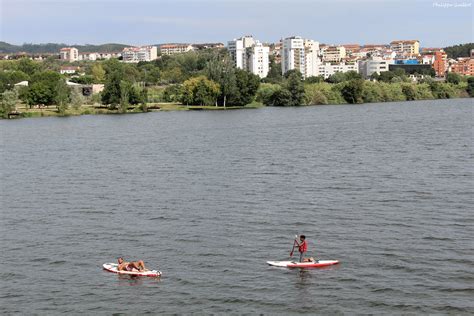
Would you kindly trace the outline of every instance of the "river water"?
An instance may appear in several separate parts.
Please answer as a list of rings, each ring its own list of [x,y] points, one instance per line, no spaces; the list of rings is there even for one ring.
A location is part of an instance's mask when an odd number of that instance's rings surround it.
[[[472,98],[454,100],[228,111],[181,112],[26,119],[0,122],[1,152],[1,197],[0,238],[3,268],[0,272],[0,312],[30,314],[82,313],[89,314],[127,313],[274,314],[398,314],[403,313],[468,314],[474,311],[473,114]],[[320,259],[339,259],[342,264],[329,268],[298,271],[266,266],[266,260],[288,260],[294,234],[305,234],[309,242],[309,254]],[[163,271],[162,279],[120,277],[102,270],[102,263],[115,261],[120,255],[129,260],[143,259],[148,266]]]

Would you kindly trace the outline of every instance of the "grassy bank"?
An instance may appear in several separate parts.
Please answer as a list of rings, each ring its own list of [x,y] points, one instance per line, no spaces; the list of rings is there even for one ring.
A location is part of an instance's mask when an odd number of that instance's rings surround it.
[[[172,111],[219,111],[243,109],[255,109],[263,106],[262,104],[254,103],[247,106],[231,106],[227,107],[205,106],[194,105],[192,106],[188,106],[177,103],[148,103],[145,111],[139,106],[132,106],[124,113],[101,106],[85,105],[78,107],[66,109],[64,113],[59,112],[56,106],[41,107],[41,108],[36,107],[30,108],[22,104],[17,104],[16,108],[19,115],[13,115],[12,118],[50,117],[90,115],[121,114],[128,114],[149,112]]]

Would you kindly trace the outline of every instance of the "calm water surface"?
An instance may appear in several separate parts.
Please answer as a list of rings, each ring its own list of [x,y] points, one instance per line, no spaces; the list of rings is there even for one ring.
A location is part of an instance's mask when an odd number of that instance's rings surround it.
[[[0,274],[0,312],[28,314],[85,313],[166,313],[356,314],[419,314],[468,314],[474,312],[473,117],[473,99],[294,108],[268,108],[256,110],[215,112],[179,112],[0,121],[1,167],[0,243],[3,268]],[[308,235],[310,255],[324,259],[339,259],[343,263],[331,268],[300,271],[268,267],[264,261],[288,259],[293,236],[300,233]],[[115,260],[119,255],[129,259],[143,259],[149,266],[163,271],[162,280],[120,277],[102,270],[100,264]]]

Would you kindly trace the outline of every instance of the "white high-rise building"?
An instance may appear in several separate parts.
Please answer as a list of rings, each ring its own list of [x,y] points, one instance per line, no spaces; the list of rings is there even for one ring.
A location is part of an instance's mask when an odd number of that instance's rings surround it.
[[[236,68],[247,70],[263,78],[267,76],[269,69],[269,47],[265,46],[251,36],[245,36],[228,42],[228,50]]]
[[[265,78],[267,76],[269,69],[269,54],[270,48],[264,45],[257,40],[254,45],[246,49],[247,70],[257,75],[261,78]]]
[[[237,68],[243,69],[247,69],[246,49],[252,47],[255,43],[255,39],[251,36],[245,36],[228,42],[228,50],[234,63]]]
[[[287,71],[295,69],[300,71],[303,75],[304,78],[306,71],[305,56],[304,39],[295,35],[294,37],[290,37],[283,40],[281,56],[281,62],[282,74],[285,74]]]
[[[293,36],[283,40],[281,51],[281,62],[282,74],[285,74],[287,71],[295,69],[300,71],[304,78],[313,76],[317,76],[321,62],[319,58],[319,42],[302,38],[298,36]]]
[[[155,46],[144,46],[140,47],[127,47],[123,49],[122,54],[123,60],[124,62],[137,63],[141,61],[152,61],[157,59],[157,47]]]

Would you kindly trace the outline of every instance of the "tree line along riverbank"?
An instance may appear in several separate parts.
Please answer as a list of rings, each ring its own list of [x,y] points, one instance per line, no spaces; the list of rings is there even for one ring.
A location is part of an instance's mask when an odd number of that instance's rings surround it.
[[[303,78],[299,72],[292,70],[281,76],[280,65],[271,60],[269,75],[263,79],[246,71],[234,67],[226,51],[207,50],[163,57],[153,62],[141,62],[137,64],[127,64],[114,59],[103,61],[73,63],[78,73],[71,75],[60,75],[59,70],[67,63],[51,58],[41,61],[34,61],[25,58],[12,61],[0,61],[0,117],[60,116],[90,114],[111,114],[171,110],[199,110],[252,108],[264,106],[293,106],[401,101],[470,97],[474,96],[474,78],[448,73],[445,81],[437,81],[426,73],[415,82],[404,70],[389,71],[374,75],[368,80],[364,80],[357,72],[337,73],[326,79],[319,77]],[[83,96],[82,86],[102,83],[104,89],[99,93]],[[27,81],[29,85],[17,86],[21,81]]]

